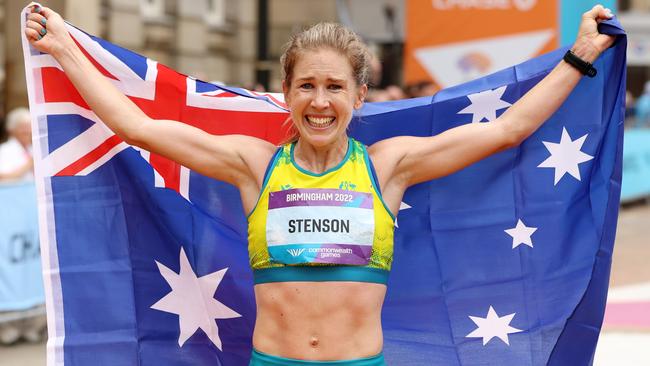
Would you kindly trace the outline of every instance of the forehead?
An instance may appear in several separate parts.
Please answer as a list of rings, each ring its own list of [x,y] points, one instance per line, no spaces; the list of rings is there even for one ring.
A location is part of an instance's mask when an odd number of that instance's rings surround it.
[[[326,48],[315,50],[307,50],[300,53],[297,58],[293,70],[293,79],[324,78],[347,80],[353,80],[353,72],[352,67],[347,57],[333,49]]]

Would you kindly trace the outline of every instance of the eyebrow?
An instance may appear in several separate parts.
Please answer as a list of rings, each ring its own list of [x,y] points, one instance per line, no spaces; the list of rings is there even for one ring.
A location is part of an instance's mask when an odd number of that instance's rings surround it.
[[[328,83],[329,82],[340,83],[345,83],[346,81],[345,79],[331,78],[327,78]],[[305,77],[297,79],[296,82],[311,81],[315,79],[315,77],[311,76],[309,77]]]

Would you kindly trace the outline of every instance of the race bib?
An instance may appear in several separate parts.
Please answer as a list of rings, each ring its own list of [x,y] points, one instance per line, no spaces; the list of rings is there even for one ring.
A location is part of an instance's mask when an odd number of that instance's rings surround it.
[[[367,265],[370,258],[374,235],[374,221],[373,198],[370,193],[333,189],[290,189],[269,193],[269,202],[266,231],[267,244],[272,261],[288,264],[323,263],[354,265]]]

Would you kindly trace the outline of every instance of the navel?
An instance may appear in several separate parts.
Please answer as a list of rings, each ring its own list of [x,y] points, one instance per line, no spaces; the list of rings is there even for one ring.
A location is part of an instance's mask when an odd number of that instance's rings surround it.
[[[317,337],[313,337],[313,335],[310,340],[310,346],[316,348],[314,347],[318,347],[319,343],[319,339]]]

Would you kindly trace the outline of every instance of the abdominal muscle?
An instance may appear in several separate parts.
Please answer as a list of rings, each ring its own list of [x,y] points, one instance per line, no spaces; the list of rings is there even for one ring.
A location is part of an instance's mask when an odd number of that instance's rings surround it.
[[[381,310],[387,287],[381,284],[353,282],[280,282],[255,285],[257,309],[257,318],[253,338],[253,346],[259,352],[287,358],[324,361],[344,360],[374,356],[382,352],[383,338],[381,327]]]

